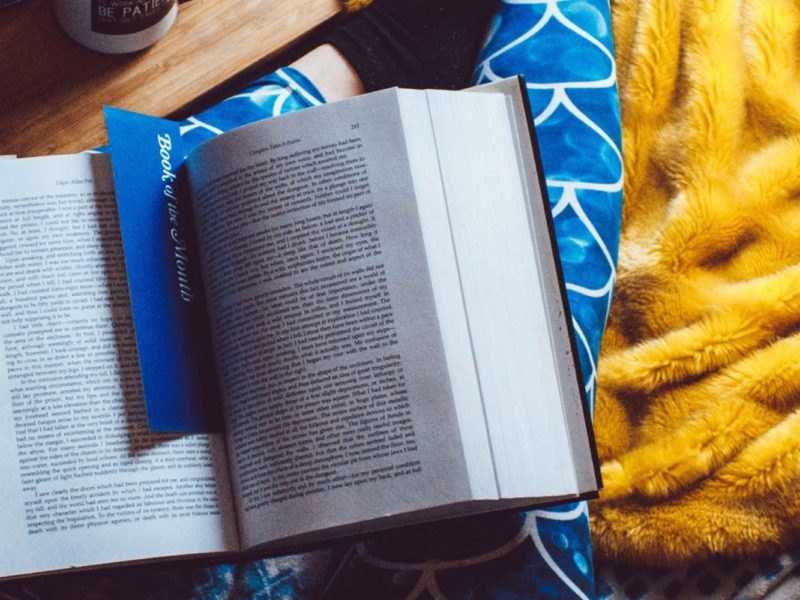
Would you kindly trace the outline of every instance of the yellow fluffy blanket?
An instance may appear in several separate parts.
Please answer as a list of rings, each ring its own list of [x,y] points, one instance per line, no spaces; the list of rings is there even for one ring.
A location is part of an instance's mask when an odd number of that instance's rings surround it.
[[[599,557],[643,564],[683,565],[717,553],[729,556],[754,555],[800,541],[800,211],[800,0],[617,0],[612,6],[621,100],[626,184],[618,286],[599,366],[599,390],[595,422],[606,490],[592,509],[593,543]]]

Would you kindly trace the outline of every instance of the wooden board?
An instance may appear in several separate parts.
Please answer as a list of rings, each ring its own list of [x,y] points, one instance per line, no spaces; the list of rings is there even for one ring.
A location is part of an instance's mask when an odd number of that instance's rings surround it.
[[[255,65],[264,63],[307,33],[341,12],[338,0],[194,0],[181,4],[176,22],[164,38],[151,48],[131,55],[104,55],[83,48],[64,34],[55,20],[50,0],[25,0],[21,4],[0,10],[0,154],[17,154],[21,156],[76,152],[105,143],[102,105],[110,105],[162,116],[178,112],[197,97],[224,84]]]

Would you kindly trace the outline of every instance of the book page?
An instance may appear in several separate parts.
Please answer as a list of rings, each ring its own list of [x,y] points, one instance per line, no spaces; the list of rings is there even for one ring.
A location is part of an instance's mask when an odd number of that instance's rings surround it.
[[[454,95],[445,92],[427,91],[459,269],[460,280],[479,377],[500,492],[503,497],[575,495],[578,491],[562,404],[558,370],[554,355],[534,242],[531,231],[526,189],[522,184],[509,106],[504,95],[467,93]],[[465,128],[463,122],[477,123],[475,127]],[[537,457],[533,460],[523,460],[519,457]]]
[[[427,92],[403,89],[398,92],[414,182],[426,251],[431,269],[432,286],[438,312],[438,321],[443,334],[445,356],[451,373],[455,404],[473,496],[480,499],[498,499],[500,495],[483,401],[459,271],[459,266],[451,231],[449,210],[443,184],[438,152],[428,102]],[[459,151],[467,152],[471,150],[468,146],[458,146]]]
[[[450,386],[395,91],[390,90],[261,122],[209,141],[188,158],[188,162],[221,383],[225,397],[244,545],[258,544],[298,534],[469,499],[470,488]]]
[[[238,548],[222,438],[213,436],[152,435],[147,428],[109,162],[106,155],[76,155],[0,162],[0,456],[0,576],[5,576],[153,557],[227,551]]]
[[[532,237],[537,249],[536,255],[550,331],[550,343],[554,350],[563,404],[578,485],[581,492],[594,492],[600,485],[600,473],[589,407],[578,358],[578,346],[572,326],[572,318],[558,252],[554,227],[546,194],[547,189],[538,149],[524,82],[519,78],[510,78],[469,89],[479,93],[498,93],[507,96],[512,104],[517,152],[522,169],[524,183],[530,197],[528,205]]]

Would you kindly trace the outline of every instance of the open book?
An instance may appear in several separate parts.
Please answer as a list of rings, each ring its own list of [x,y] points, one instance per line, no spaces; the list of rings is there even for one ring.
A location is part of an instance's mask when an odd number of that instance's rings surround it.
[[[148,244],[122,243],[109,157],[89,154],[0,161],[0,468],[0,577],[154,558],[250,551],[282,551],[338,537],[434,519],[531,506],[592,495],[600,485],[542,179],[521,84],[516,80],[467,92],[387,90],[249,125],[207,141],[185,158],[199,257],[177,254],[146,269],[153,280],[172,282],[177,303],[205,296],[210,342],[193,344],[212,351],[213,368],[173,374],[165,347],[159,377],[194,385],[221,398],[223,433],[153,433],[148,426],[144,397],[160,393],[142,377],[145,353],[160,342],[139,330],[132,265],[150,256]],[[164,235],[175,252],[183,246],[170,202],[163,205]],[[193,280],[187,262],[199,265],[199,279]]]

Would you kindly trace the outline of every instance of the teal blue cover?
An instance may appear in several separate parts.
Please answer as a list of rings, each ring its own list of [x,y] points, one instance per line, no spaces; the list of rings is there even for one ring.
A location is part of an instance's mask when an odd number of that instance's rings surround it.
[[[107,107],[105,111],[122,237],[148,421],[151,430],[163,432],[199,432],[222,431],[222,422],[211,342],[190,204],[182,170],[184,155],[178,123]]]

